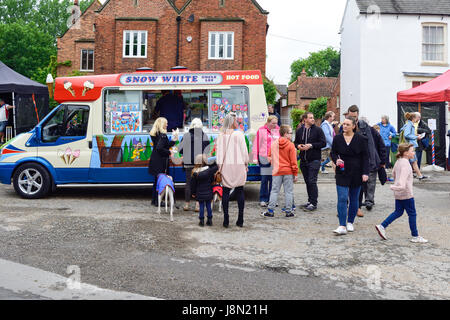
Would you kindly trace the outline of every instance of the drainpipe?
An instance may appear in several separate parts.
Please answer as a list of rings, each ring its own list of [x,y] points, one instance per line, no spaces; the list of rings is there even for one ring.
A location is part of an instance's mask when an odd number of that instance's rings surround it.
[[[177,23],[177,44],[176,61],[176,66],[180,65],[179,64],[179,59],[180,53],[179,55],[180,45],[180,29],[181,17],[179,16],[178,15],[176,19]]]

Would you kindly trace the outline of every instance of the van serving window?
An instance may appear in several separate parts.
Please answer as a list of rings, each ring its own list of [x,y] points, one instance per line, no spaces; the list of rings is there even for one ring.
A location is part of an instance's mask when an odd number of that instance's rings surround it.
[[[142,132],[142,96],[141,91],[129,91],[109,90],[105,90],[104,113],[104,132],[113,134],[117,133],[124,134],[134,134]]]
[[[235,111],[240,129],[246,131],[250,128],[249,107],[249,96],[247,87],[235,87],[225,90],[210,90],[209,107],[210,113],[209,111],[211,127],[215,132],[220,129],[227,114]]]

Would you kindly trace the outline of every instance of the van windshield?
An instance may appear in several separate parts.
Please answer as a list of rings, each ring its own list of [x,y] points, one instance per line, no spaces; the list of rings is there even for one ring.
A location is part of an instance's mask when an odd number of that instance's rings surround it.
[[[149,133],[155,120],[159,117],[165,117],[168,121],[168,133],[177,128],[183,131],[189,130],[192,120],[196,118],[201,120],[204,127],[213,131],[219,131],[227,114],[235,111],[240,129],[247,131],[250,127],[248,87],[234,87],[229,89],[211,90],[202,89],[196,90],[128,90],[106,89],[104,95],[104,132],[112,134],[117,133],[126,134]]]

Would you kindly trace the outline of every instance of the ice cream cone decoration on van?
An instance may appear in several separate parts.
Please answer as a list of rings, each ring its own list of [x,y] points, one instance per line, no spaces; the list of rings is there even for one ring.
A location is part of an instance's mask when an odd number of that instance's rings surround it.
[[[62,150],[58,150],[58,157],[62,159],[63,160],[66,165],[67,163],[65,157],[65,152]]]
[[[68,147],[65,152],[65,156],[66,158],[68,164],[69,162],[72,154],[72,150]]]
[[[88,91],[92,90],[95,86],[94,82],[89,80],[88,80],[84,82],[84,88],[82,94],[82,96],[85,96]]]
[[[80,150],[77,150],[73,151],[71,155],[70,162],[69,164],[71,165],[78,157],[79,159],[80,154]]]
[[[73,88],[72,87],[72,83],[68,81],[64,81],[64,88],[68,91],[75,97],[75,92]]]

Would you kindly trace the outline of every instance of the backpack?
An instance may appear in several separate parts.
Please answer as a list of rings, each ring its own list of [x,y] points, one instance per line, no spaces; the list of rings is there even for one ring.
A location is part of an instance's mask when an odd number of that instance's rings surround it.
[[[400,133],[399,138],[399,144],[406,143],[406,138],[405,140],[404,131],[406,130],[402,130]]]

